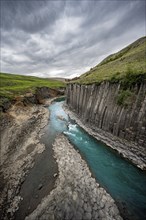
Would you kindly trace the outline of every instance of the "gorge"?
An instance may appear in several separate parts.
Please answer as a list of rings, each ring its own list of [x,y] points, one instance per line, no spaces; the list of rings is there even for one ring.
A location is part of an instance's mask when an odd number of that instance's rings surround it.
[[[35,77],[23,76],[1,73],[2,86],[0,96],[1,100],[0,107],[1,113],[0,121],[1,141],[0,188],[1,192],[0,205],[0,219],[5,220],[34,220],[38,219],[53,220],[104,220],[142,220],[146,218],[146,113],[146,80],[145,57],[145,48],[146,38],[143,37],[117,53],[109,56],[100,63],[82,75],[71,80],[58,81],[39,78]]]
[[[30,220],[39,218],[40,219],[53,219],[52,215],[56,219],[64,219],[65,216],[68,219],[101,219],[105,218],[120,219],[118,212],[108,193],[114,198],[119,209],[123,219],[141,220],[145,218],[146,214],[145,206],[146,176],[145,172],[141,171],[117,154],[104,144],[92,137],[80,127],[68,116],[66,107],[64,111],[64,101],[61,99],[55,99],[49,107],[50,117],[47,134],[51,136],[46,143],[46,148],[45,153],[38,165],[37,170],[38,175],[31,175],[35,168],[31,171],[27,178],[20,194],[23,198],[23,200],[20,204],[20,210],[18,210],[17,219],[20,219],[23,212],[29,213],[26,207],[31,206],[31,199],[35,197],[35,186],[38,179],[43,179],[44,172],[48,171],[47,159],[45,155],[49,155],[50,149],[50,144],[54,143],[53,145],[59,169],[59,174],[56,187],[52,191],[52,193],[44,198],[39,205],[26,219]],[[79,157],[80,157],[78,151],[87,163],[91,171],[93,177],[90,177],[90,173]],[[43,189],[44,189],[48,186],[42,181]],[[94,210],[94,206],[98,206],[98,211]],[[68,140],[72,144],[69,148]],[[30,187],[33,183],[33,187],[27,188],[28,184]],[[107,190],[103,191],[103,186]],[[72,149],[74,145],[75,150]],[[88,208],[86,209],[86,204]]]
[[[114,142],[114,149],[120,148],[119,144],[122,144],[124,150],[119,151],[129,159],[130,159],[136,164],[143,169],[145,169],[146,157],[145,158],[146,144],[146,93],[145,95],[146,87],[146,83],[137,84],[131,88],[131,91],[134,91],[129,102],[127,106],[121,105],[117,103],[118,95],[121,89],[121,84],[115,83],[104,82],[99,85],[94,84],[92,85],[86,85],[72,84],[68,85],[66,94],[67,96],[67,103],[71,109],[76,113],[83,123],[92,129],[95,133],[100,134],[106,137]],[[127,152],[129,152],[129,157],[127,153]]]

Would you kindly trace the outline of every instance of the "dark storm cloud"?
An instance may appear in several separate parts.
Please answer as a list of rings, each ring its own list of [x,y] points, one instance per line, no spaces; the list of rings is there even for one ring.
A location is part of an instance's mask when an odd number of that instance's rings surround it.
[[[22,74],[31,74],[45,77],[50,76],[58,76],[67,77],[82,73],[86,71],[91,67],[95,65],[108,55],[120,49],[145,34],[145,1],[141,0],[137,1],[127,1],[123,0],[117,1],[108,0],[104,1],[85,1],[81,0],[63,1],[27,1],[12,0],[10,1],[1,1],[1,71],[6,72],[12,72]]]
[[[48,27],[52,26],[55,21],[59,16],[61,14],[61,10],[63,10],[64,5],[64,1],[58,1],[57,4],[53,1],[31,1],[25,0],[27,1],[12,0],[10,1],[2,1],[1,4],[2,9],[1,11],[2,17],[2,21],[1,23],[3,28],[9,31],[12,29],[17,30],[22,30],[29,33],[34,33],[42,30]]]

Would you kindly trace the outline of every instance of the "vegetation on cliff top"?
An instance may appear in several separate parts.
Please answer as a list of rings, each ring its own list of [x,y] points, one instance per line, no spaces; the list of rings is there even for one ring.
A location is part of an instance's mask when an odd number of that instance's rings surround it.
[[[138,78],[144,79],[143,76],[141,78],[141,74],[146,76],[146,37],[142,37],[136,41],[120,51],[116,53],[109,56],[96,66],[92,68],[87,72],[82,75],[77,79],[70,82],[84,84],[99,83],[103,81],[107,81],[116,82],[123,80],[127,74],[131,75],[129,79],[130,81],[133,76],[136,79],[138,75]]]
[[[65,87],[65,83],[57,80],[47,79],[30,76],[16,75],[12,74],[0,73],[0,97],[6,97],[12,99],[14,96],[21,95],[25,94],[27,92],[31,92],[33,93],[36,88],[37,87],[41,87],[46,86],[52,88],[56,88]]]

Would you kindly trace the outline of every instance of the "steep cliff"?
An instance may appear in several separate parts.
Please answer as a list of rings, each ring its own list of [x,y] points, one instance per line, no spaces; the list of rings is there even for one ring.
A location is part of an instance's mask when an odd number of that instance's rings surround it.
[[[117,150],[125,157],[129,158],[140,167],[146,169],[146,64],[145,66],[146,59],[145,55],[146,49],[146,37],[142,37],[118,52],[109,56],[96,66],[92,68],[87,72],[81,75],[80,77],[72,79],[68,85],[66,91],[66,100],[67,104],[72,111],[76,113],[78,123],[82,124],[84,128],[88,130],[92,129],[91,132],[97,139],[100,139],[105,142],[113,148]]]
[[[67,99],[66,101],[70,109],[74,111],[78,116],[84,124],[91,128],[96,132],[103,131],[110,134],[114,137],[118,137],[122,141],[126,140],[131,143],[134,143],[137,147],[137,149],[141,149],[142,154],[143,152],[142,158],[146,153],[146,83],[144,82],[139,84],[135,84],[131,89],[128,95],[122,103],[120,101],[120,95],[128,90],[123,90],[122,84],[118,83],[103,82],[99,85],[93,84],[94,85],[89,85],[69,84],[66,91]],[[141,154],[137,151],[136,153]]]

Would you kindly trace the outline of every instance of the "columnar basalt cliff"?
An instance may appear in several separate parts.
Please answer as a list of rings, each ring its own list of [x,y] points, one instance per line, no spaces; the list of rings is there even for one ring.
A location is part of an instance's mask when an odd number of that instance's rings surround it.
[[[113,137],[118,137],[122,141],[126,140],[127,142],[135,144],[137,147],[141,148],[144,156],[146,147],[146,83],[135,84],[131,89],[132,91],[128,97],[128,103],[118,103],[122,89],[121,83],[104,82],[99,85],[95,84],[91,85],[69,84],[66,92],[67,99],[66,101],[70,109],[74,111],[79,117],[83,123],[87,125],[91,128],[96,132],[103,131],[106,133],[112,134]]]

